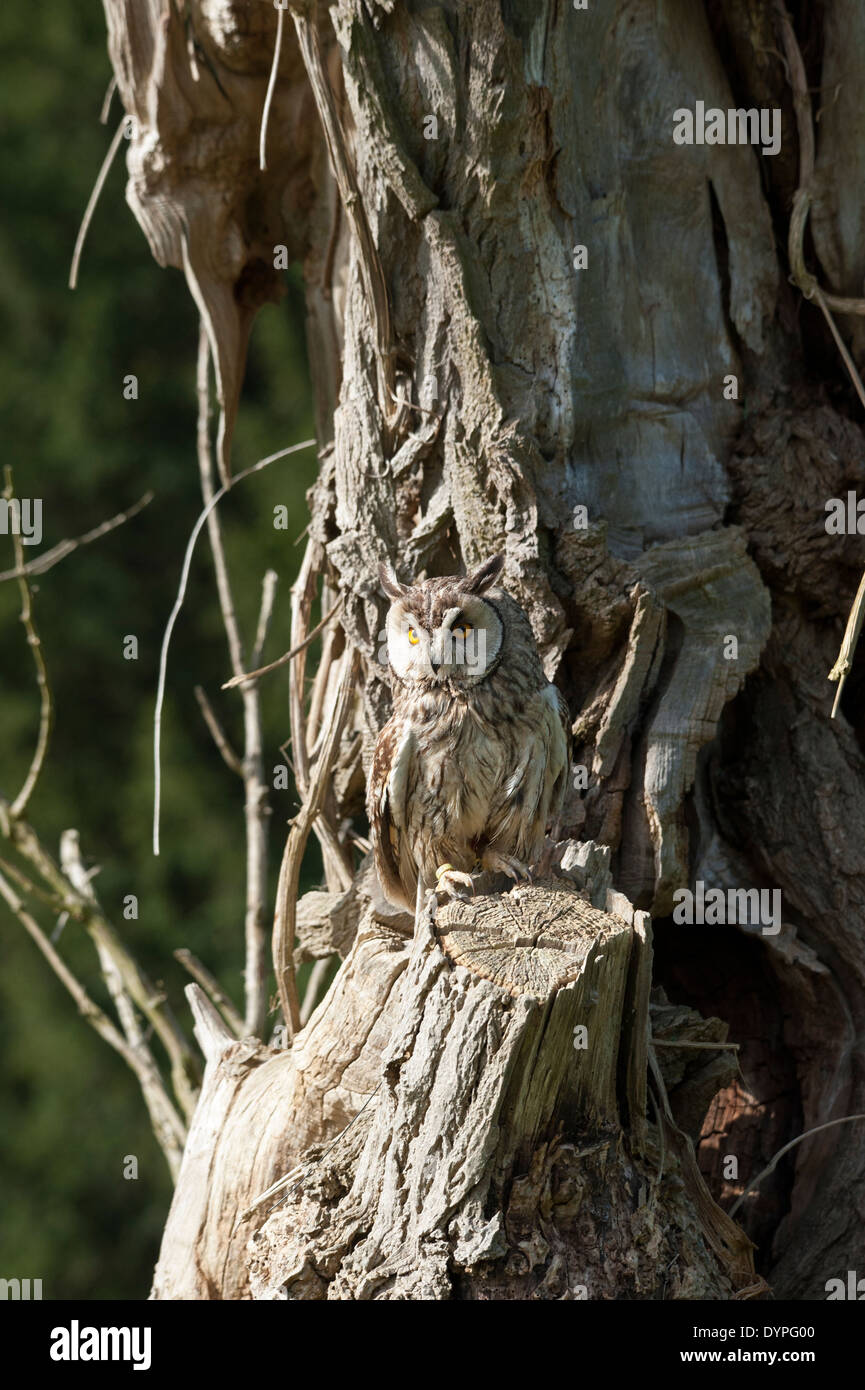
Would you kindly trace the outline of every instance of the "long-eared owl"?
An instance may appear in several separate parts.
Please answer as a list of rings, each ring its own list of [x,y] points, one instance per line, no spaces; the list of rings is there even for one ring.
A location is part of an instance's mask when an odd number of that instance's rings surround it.
[[[414,911],[418,883],[460,895],[473,884],[471,874],[476,868],[523,878],[541,853],[547,829],[560,812],[569,765],[569,724],[566,704],[556,686],[547,681],[530,623],[520,605],[496,584],[504,559],[496,555],[468,575],[428,579],[404,586],[382,566],[381,583],[392,603],[387,616],[387,650],[392,679],[393,714],[377,738],[368,789],[367,803],[377,871],[387,898]]]

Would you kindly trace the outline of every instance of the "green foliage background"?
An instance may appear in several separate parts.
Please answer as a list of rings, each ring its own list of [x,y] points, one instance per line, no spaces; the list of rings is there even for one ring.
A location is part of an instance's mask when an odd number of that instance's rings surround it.
[[[241,734],[239,699],[218,692],[229,671],[205,536],[199,543],[186,602],[173,641],[163,733],[163,854],[155,860],[150,849],[152,802],[151,728],[160,642],[177,587],[185,544],[200,507],[195,449],[196,315],[180,272],[158,269],[125,201],[124,145],[115,161],[90,230],[75,294],[66,289],[70,258],[83,208],[121,112],[116,98],[106,127],[97,118],[110,73],[101,5],[95,0],[70,5],[51,0],[35,15],[26,5],[0,7],[0,122],[2,129],[4,208],[0,222],[0,432],[19,496],[43,499],[43,548],[86,531],[153,488],[157,498],[129,525],[67,559],[38,582],[36,609],[58,713],[49,759],[29,816],[53,854],[63,828],[77,826],[85,858],[103,866],[95,885],[107,913],[185,1021],[184,975],[170,953],[181,945],[193,949],[241,1002],[244,851],[242,789],[213,748],[192,695],[197,681],[206,687],[237,745]],[[15,918],[0,905],[0,1277],[42,1278],[44,1298],[145,1298],[172,1189],[132,1073],[88,1027]],[[276,615],[266,655],[272,658],[288,647],[288,594],[303,548],[294,544],[307,522],[305,492],[316,472],[311,449],[243,482],[222,506],[236,597],[247,642],[254,624],[264,569],[272,565],[281,577]],[[263,310],[255,329],[234,452],[235,470],[313,433],[300,275],[287,275],[285,301]],[[18,611],[17,585],[0,584],[0,792],[14,796],[29,764],[38,724],[38,696]],[[62,953],[99,1002],[109,1008],[89,939],[70,923],[59,940]],[[271,768],[288,733],[286,685],[281,673],[265,686],[266,756]],[[282,826],[296,805],[291,792],[273,792],[272,852],[278,858]],[[132,892],[139,898],[139,920],[123,922],[122,898]],[[122,379],[129,372],[139,377],[139,400],[123,400]],[[123,637],[139,637],[139,660],[123,660]],[[0,571],[13,564],[11,540],[0,535]],[[139,1158],[139,1180],[123,1180],[124,1156]],[[273,507],[288,506],[289,530],[274,530]]]

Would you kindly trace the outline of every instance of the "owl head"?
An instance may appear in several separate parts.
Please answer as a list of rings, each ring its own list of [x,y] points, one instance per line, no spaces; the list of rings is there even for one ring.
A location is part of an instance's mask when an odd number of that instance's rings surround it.
[[[402,585],[388,568],[382,565],[378,572],[383,589],[392,601],[387,617],[387,650],[391,669],[400,681],[429,687],[478,684],[490,675],[500,659],[504,634],[502,613],[495,600],[487,596],[504,566],[504,557],[498,554],[467,575],[428,579],[413,585]]]

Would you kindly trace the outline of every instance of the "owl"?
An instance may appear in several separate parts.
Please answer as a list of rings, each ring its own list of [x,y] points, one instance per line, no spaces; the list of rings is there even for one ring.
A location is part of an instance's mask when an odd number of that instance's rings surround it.
[[[414,912],[418,884],[459,897],[474,888],[473,871],[503,872],[516,880],[527,876],[541,852],[548,827],[561,811],[570,754],[568,709],[556,686],[547,681],[530,623],[520,605],[496,584],[504,559],[496,555],[466,576],[440,577],[404,586],[383,566],[378,575],[391,604],[387,618],[387,649],[393,695],[393,714],[377,738],[368,786],[367,805],[377,872],[387,898]]]

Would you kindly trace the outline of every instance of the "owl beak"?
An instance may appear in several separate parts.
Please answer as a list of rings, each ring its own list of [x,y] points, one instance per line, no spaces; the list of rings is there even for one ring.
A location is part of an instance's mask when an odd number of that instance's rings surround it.
[[[443,663],[443,653],[440,633],[435,633],[431,639],[429,651],[429,658],[430,666],[434,674],[438,673]]]

